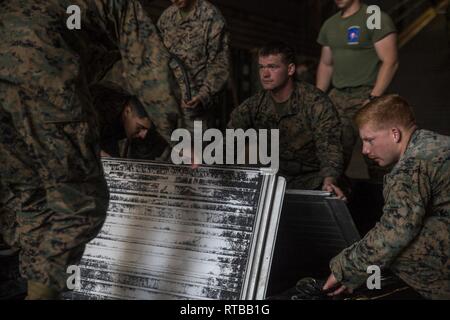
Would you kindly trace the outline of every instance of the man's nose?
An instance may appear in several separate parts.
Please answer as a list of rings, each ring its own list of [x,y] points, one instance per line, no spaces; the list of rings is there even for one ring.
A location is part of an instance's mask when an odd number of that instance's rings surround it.
[[[144,139],[146,137],[148,130],[149,129],[144,129],[140,130],[137,136],[140,139]]]
[[[363,143],[362,150],[362,154],[364,155],[368,155],[370,153],[370,149],[364,144]]]

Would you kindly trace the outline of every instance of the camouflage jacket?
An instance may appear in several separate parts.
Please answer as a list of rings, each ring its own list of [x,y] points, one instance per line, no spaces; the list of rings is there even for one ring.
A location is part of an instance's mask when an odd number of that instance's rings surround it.
[[[315,189],[320,188],[325,177],[338,177],[342,174],[343,168],[342,148],[340,141],[341,132],[340,123],[337,112],[328,97],[313,86],[304,82],[297,82],[285,110],[278,110],[274,101],[269,91],[262,91],[247,100],[232,112],[227,128],[258,129],[279,129],[280,174],[286,176],[289,188],[306,189]]]
[[[103,42],[105,48],[119,50],[127,81],[132,92],[142,103],[164,138],[168,141],[180,115],[178,103],[171,93],[169,79],[171,72],[168,67],[169,55],[158,35],[157,28],[147,16],[138,1],[132,0],[13,0],[0,2],[0,80],[17,85],[33,99],[41,99],[53,103],[42,110],[43,122],[84,121],[92,110],[87,88],[88,74],[92,72],[92,58],[91,45]],[[70,15],[65,12],[70,5],[77,5],[81,10],[81,30],[69,30],[66,23]]]
[[[450,137],[444,136],[425,130],[417,130],[412,136],[405,153],[390,173],[385,176],[384,189],[385,204],[380,222],[360,241],[343,251],[331,261],[330,267],[337,280],[350,288],[355,288],[363,284],[368,276],[367,271],[368,266],[375,265],[381,268],[389,268],[408,284],[426,298],[450,299],[450,264],[449,260],[450,250],[449,242],[450,230]]]
[[[199,95],[204,107],[210,106],[211,98],[221,90],[225,85],[229,77],[229,46],[225,20],[220,12],[217,8],[207,1],[201,0],[197,0],[192,12],[184,19],[175,5],[171,6],[163,12],[157,24],[163,39],[163,42],[170,52],[181,60],[187,71],[192,97]],[[174,74],[180,86],[183,98],[186,99],[186,92],[184,88],[182,76],[180,72],[172,62],[171,65],[174,69]]]

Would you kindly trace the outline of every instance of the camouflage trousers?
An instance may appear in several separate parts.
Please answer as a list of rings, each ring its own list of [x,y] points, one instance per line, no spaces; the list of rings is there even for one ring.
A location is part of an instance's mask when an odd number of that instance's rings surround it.
[[[0,82],[0,162],[2,166],[0,173],[1,188],[0,193],[0,231],[8,245],[20,248],[20,271],[22,276],[28,280],[37,282],[61,292],[66,288],[67,266],[78,264],[84,251],[85,244],[97,235],[105,219],[109,196],[99,156],[98,134],[93,125],[85,121],[78,120],[70,121],[70,116],[64,121],[51,121],[51,117],[60,120],[64,114],[56,98],[51,98],[50,91],[40,90],[40,96],[33,90],[16,85]],[[69,106],[69,110],[77,110],[76,102]]]
[[[373,87],[367,86],[362,86],[360,87],[340,89],[333,88],[329,94],[330,98],[334,104],[339,114],[342,125],[342,138],[341,138],[344,156],[344,171],[348,168],[352,155],[352,154],[359,139],[359,130],[354,122],[354,118],[357,112],[362,108],[365,101],[368,99]],[[379,166],[373,161],[364,156],[371,180],[382,182],[382,178],[387,171]]]

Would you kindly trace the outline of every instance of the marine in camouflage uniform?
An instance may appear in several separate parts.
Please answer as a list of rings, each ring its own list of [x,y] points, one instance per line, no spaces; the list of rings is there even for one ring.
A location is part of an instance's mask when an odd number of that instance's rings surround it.
[[[280,142],[279,140],[280,164],[279,173],[287,178],[287,187],[293,189],[304,189],[313,190],[321,187],[325,177],[332,177],[337,180],[342,175],[343,167],[342,148],[340,142],[341,135],[339,118],[335,109],[329,98],[315,87],[305,82],[296,82],[294,90],[286,106],[282,109],[278,108],[269,91],[264,90],[248,99],[232,112],[228,127],[234,129],[241,128],[245,130],[250,128],[257,129],[279,129]]]
[[[145,159],[153,160],[159,156],[167,146],[170,149],[167,143],[157,131],[154,125],[150,120],[143,107],[136,98],[112,83],[109,84],[103,83],[90,86],[90,91],[93,98],[93,105],[98,117],[100,136],[100,144],[101,150],[109,156],[114,157],[127,157],[134,158],[130,154],[130,147],[136,140],[148,142],[150,153],[145,155]]]
[[[120,60],[110,64],[116,54],[114,51],[105,52],[100,55],[101,48],[96,48],[98,58],[94,61],[101,64],[97,68],[98,71],[96,75],[97,79],[90,87],[91,94],[94,100],[94,108],[98,115],[100,131],[100,137],[102,141],[102,150],[114,157],[124,157],[134,159],[157,160],[169,162],[170,158],[171,147],[157,130],[153,122],[150,119],[150,126],[144,139],[133,139],[127,140],[123,125],[123,121],[120,117],[125,102],[132,92],[125,77],[124,68],[123,64]],[[170,87],[176,91],[178,85],[171,74],[169,80]],[[184,127],[184,122],[182,117],[179,117],[177,127]]]
[[[192,2],[194,7],[186,14],[174,4],[164,11],[158,21],[157,25],[160,31],[164,43],[172,55],[176,57],[171,64],[176,80],[179,84],[181,97],[185,101],[191,100],[188,95],[183,74],[177,60],[181,61],[186,71],[192,98],[198,97],[202,105],[192,110],[184,107],[185,125],[188,130],[193,130],[193,121],[203,121],[203,128],[215,127],[214,110],[215,106],[214,99],[227,83],[230,72],[228,34],[226,30],[226,22],[219,10],[206,0],[189,0],[188,3]]]
[[[355,288],[363,284],[368,276],[367,266],[376,265],[382,268],[389,268],[404,281],[426,298],[450,299],[450,251],[449,247],[450,227],[450,137],[444,136],[425,130],[416,130],[413,134],[405,153],[390,173],[385,176],[384,189],[385,204],[380,222],[360,241],[346,249],[331,261],[331,269],[336,279],[348,288]]]
[[[168,67],[169,56],[158,35],[156,27],[146,15],[138,1],[116,0],[14,0],[0,2],[0,114],[0,146],[1,182],[13,196],[12,203],[19,199],[18,204],[5,222],[5,214],[2,210],[1,232],[10,244],[20,247],[21,272],[29,281],[59,293],[66,288],[67,270],[68,265],[77,264],[82,255],[86,243],[96,236],[104,222],[109,196],[100,160],[99,133],[87,86],[87,72],[92,72],[87,62],[92,61],[89,50],[89,45],[100,39],[119,50],[129,86],[142,103],[164,137],[168,142],[179,113],[177,102],[170,92],[168,81],[170,71]],[[69,30],[65,24],[69,16],[66,11],[70,5],[78,5],[81,10],[81,30]]]
[[[354,117],[363,143],[363,153],[375,160],[380,166],[395,165],[389,174],[385,175],[384,188],[384,197],[385,203],[380,221],[367,233],[363,239],[346,249],[331,261],[330,266],[332,273],[323,289],[333,288],[337,284],[342,284],[330,294],[335,295],[348,289],[354,289],[362,285],[368,276],[367,271],[369,266],[379,266],[382,270],[389,268],[401,279],[426,298],[441,299],[450,299],[450,142],[450,137],[440,135],[430,131],[417,129],[416,121],[412,110],[407,101],[397,95],[386,95],[368,104]]]

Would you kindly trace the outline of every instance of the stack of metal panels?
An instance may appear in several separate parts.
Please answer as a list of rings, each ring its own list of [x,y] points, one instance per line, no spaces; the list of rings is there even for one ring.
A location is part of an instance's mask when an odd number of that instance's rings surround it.
[[[178,166],[160,163],[107,159],[103,163],[111,195],[107,219],[98,237],[88,244],[81,263],[81,287],[67,296],[73,299],[261,299],[265,296],[286,180],[276,177],[270,170],[246,168],[201,167],[193,169],[188,166]]]

